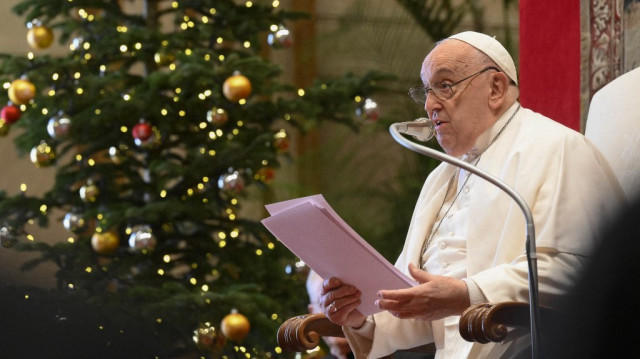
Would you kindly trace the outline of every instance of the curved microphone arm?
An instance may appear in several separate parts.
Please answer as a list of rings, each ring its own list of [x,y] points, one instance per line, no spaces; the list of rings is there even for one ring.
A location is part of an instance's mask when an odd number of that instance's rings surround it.
[[[528,265],[529,291],[532,354],[532,358],[537,359],[538,355],[539,332],[538,329],[539,318],[537,257],[535,237],[535,229],[532,215],[529,207],[520,194],[503,181],[492,175],[468,163],[449,155],[433,149],[423,146],[417,144],[408,140],[401,135],[400,131],[411,135],[417,138],[411,131],[411,127],[431,127],[430,122],[418,122],[423,119],[412,122],[396,123],[391,125],[389,130],[394,140],[406,148],[418,153],[449,163],[457,167],[462,168],[482,178],[498,187],[510,196],[518,205],[521,209],[524,215],[526,223],[526,253]],[[426,138],[422,134],[419,139],[424,141],[432,138],[432,129],[431,135]],[[424,129],[423,132],[428,130]]]

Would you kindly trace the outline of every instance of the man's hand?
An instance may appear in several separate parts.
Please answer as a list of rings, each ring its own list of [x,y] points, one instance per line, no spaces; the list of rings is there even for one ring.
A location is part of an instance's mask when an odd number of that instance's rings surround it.
[[[411,288],[398,290],[382,290],[377,293],[380,298],[375,304],[381,309],[387,310],[393,315],[399,318],[416,318],[426,320],[435,320],[454,315],[459,315],[470,305],[468,289],[463,281],[449,277],[430,274],[410,264],[409,268],[410,274],[420,285]]]
[[[361,302],[360,298],[361,292],[351,285],[345,285],[337,278],[333,277],[325,280],[323,284],[322,295],[319,303],[324,313],[329,319],[333,323],[343,326],[358,328],[364,324],[365,318],[356,308]]]

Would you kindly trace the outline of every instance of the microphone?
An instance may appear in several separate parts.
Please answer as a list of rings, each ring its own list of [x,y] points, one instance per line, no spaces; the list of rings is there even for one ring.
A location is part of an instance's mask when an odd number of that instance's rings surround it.
[[[538,299],[538,282],[537,255],[535,237],[535,229],[532,214],[529,207],[520,194],[502,180],[493,175],[455,157],[428,147],[416,144],[403,137],[400,133],[408,134],[421,141],[426,141],[432,137],[434,132],[432,122],[425,118],[421,118],[408,122],[395,123],[390,126],[389,130],[394,140],[404,147],[415,152],[443,161],[464,169],[493,184],[512,198],[520,208],[525,218],[526,228],[526,242],[525,249],[528,267],[530,323],[532,359],[538,359],[540,336],[539,330],[540,314]]]
[[[417,140],[423,142],[430,140],[434,135],[434,126],[432,122],[427,118],[419,118],[413,121],[397,123],[394,125],[400,133],[406,134],[411,136]]]

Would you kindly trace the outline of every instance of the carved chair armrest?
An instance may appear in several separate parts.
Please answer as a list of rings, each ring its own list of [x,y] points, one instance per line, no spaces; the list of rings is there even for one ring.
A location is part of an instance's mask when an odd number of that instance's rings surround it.
[[[529,329],[530,325],[530,320],[529,303],[525,302],[502,302],[498,303],[483,303],[472,306],[465,310],[461,316],[459,323],[459,330],[462,337],[469,342],[487,343],[492,342],[501,342],[506,339],[508,332],[508,328]],[[540,310],[541,321],[546,322],[560,316],[560,312],[554,309],[547,307],[541,307]]]
[[[323,314],[310,314],[293,317],[285,321],[279,328],[277,335],[278,344],[284,351],[291,352],[299,352],[312,349],[319,345],[322,336],[344,337],[341,326],[333,323]]]

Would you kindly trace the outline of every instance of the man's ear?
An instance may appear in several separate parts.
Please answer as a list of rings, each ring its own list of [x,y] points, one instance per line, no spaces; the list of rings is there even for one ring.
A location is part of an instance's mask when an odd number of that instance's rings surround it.
[[[490,82],[491,90],[489,100],[489,107],[493,110],[499,109],[506,100],[509,87],[509,79],[507,75],[503,72],[496,72],[491,74],[491,84]]]

